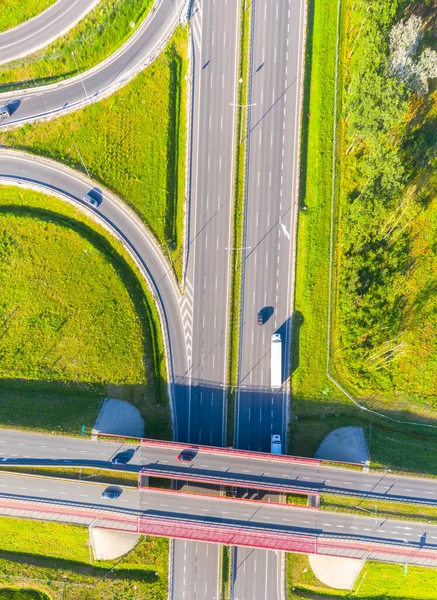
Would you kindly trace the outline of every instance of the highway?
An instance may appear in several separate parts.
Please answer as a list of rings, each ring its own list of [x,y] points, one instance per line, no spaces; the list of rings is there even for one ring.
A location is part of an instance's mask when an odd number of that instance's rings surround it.
[[[293,289],[294,233],[296,221],[297,161],[299,130],[304,0],[272,1],[258,0],[251,5],[252,11],[251,83],[249,96],[248,157],[243,272],[243,290],[239,376],[236,427],[236,446],[243,449],[270,451],[270,434],[280,434],[286,446],[288,393],[289,358]],[[283,597],[280,573],[283,554],[238,548],[236,552],[233,598],[254,600]],[[271,335],[278,332],[282,339],[282,380],[285,386],[276,392],[271,390],[270,363]],[[257,315],[261,310],[265,321],[261,327],[257,323]]]
[[[191,463],[181,463],[176,459],[180,449],[190,446],[161,447],[148,445],[121,444],[117,442],[97,442],[82,438],[73,438],[4,430],[0,430],[0,458],[7,458],[8,465],[54,465],[67,463],[72,466],[92,466],[110,468],[118,470],[138,471],[142,468],[157,476],[167,475],[185,480],[191,476],[194,482],[206,479],[209,483],[234,485],[238,483],[245,488],[261,489],[262,486],[284,492],[296,489],[313,493],[324,493],[357,496],[431,505],[437,505],[437,479],[397,476],[390,473],[365,472],[361,470],[302,464],[285,461],[258,459],[255,452],[250,457],[200,450]],[[113,465],[109,462],[116,454],[124,452],[131,455],[128,465]]]
[[[97,4],[100,0],[59,0],[38,15],[14,28],[7,30],[0,34],[0,64],[23,57],[50,44],[57,38],[65,34]]]
[[[220,525],[246,531],[250,537],[252,531],[256,537],[259,533],[280,535],[285,541],[290,534],[336,540],[364,542],[368,544],[391,544],[401,547],[437,551],[437,525],[425,523],[381,519],[370,516],[358,516],[339,513],[331,513],[287,505],[280,505],[167,491],[152,490],[140,493],[135,489],[117,486],[7,474],[1,473],[0,478],[0,500],[17,500],[69,506],[86,509],[109,509],[121,514],[143,516],[148,518],[172,520],[176,526],[178,522],[203,526],[208,525],[215,526]],[[102,498],[102,492],[109,487],[121,490],[120,496],[115,499]]]
[[[187,381],[189,388],[189,405],[183,410],[187,418],[185,435],[184,425],[180,422],[178,439],[195,443],[222,445],[224,441],[226,398],[225,394],[228,315],[229,272],[232,204],[235,110],[231,105],[236,99],[238,24],[238,0],[197,1],[191,7],[191,27],[193,47],[193,88],[189,222],[186,277],[182,309],[185,316],[184,325],[190,365]],[[199,547],[198,543],[175,542],[175,556],[183,557],[174,564],[173,599],[212,600],[218,597],[220,547],[213,544]],[[184,577],[182,572],[185,565],[190,565],[190,576]]]
[[[137,73],[159,55],[179,22],[186,0],[157,0],[154,7],[141,25],[122,47],[100,64],[79,76],[53,84],[32,89],[0,94],[0,104],[8,104],[12,114],[1,123],[1,127],[16,125],[62,114],[79,108],[89,103],[98,101],[129,81]]]
[[[60,195],[93,217],[112,232],[123,244],[137,263],[148,281],[154,296],[162,310],[163,318],[163,335],[168,337],[170,350],[168,357],[170,370],[169,377],[170,387],[174,381],[184,377],[188,367],[182,320],[178,302],[179,292],[171,268],[164,258],[155,240],[138,218],[125,204],[107,191],[103,191],[86,177],[58,163],[19,152],[0,150],[0,182],[14,184],[18,181],[27,186],[35,186],[43,191]],[[92,208],[82,201],[83,195],[92,189],[103,194],[103,200],[98,208]],[[173,391],[181,405],[187,403],[187,388],[183,386],[176,386]],[[27,209],[20,207],[8,207],[8,210],[23,211]],[[175,414],[175,427],[177,432],[177,414]]]

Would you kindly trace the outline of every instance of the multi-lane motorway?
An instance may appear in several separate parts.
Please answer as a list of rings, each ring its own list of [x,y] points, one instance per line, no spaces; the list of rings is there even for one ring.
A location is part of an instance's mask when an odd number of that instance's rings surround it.
[[[232,106],[236,99],[238,40],[238,2],[234,0],[203,2],[199,0],[192,5],[193,91],[189,228],[188,258],[183,306],[188,316],[184,322],[190,365],[187,380],[189,388],[189,405],[184,412],[187,418],[187,432],[184,436],[179,426],[179,439],[196,443],[223,445],[226,410],[226,343],[228,324],[228,303],[231,226],[233,191],[234,126],[235,110]],[[173,585],[173,599],[208,599],[218,597],[220,548],[216,545],[201,545],[197,543],[175,542],[175,557],[182,557],[174,562],[174,581],[180,581],[182,585]],[[190,576],[182,576],[188,564]]]
[[[99,0],[57,0],[53,5],[35,17],[14,28],[0,34],[0,64],[25,56],[49,44],[59,37],[65,34],[97,4]]]
[[[271,434],[280,434],[286,445],[288,392],[287,385],[277,391],[271,390],[270,355],[272,333],[279,333],[282,338],[282,382],[287,382],[289,371],[289,357],[293,288],[292,281],[294,253],[294,239],[296,198],[297,158],[299,127],[304,0],[276,0],[272,2],[263,0],[252,3],[251,81],[249,102],[248,163],[243,271],[244,275],[236,439],[236,447],[269,452]],[[233,591],[235,598],[252,600],[282,597],[283,591],[279,585],[282,555],[258,550],[250,551],[239,548],[236,552]],[[257,322],[257,315],[261,311],[265,322],[261,327]]]
[[[246,488],[275,490],[285,492],[297,490],[315,493],[346,494],[370,498],[395,500],[401,502],[437,505],[437,480],[433,478],[405,477],[386,473],[365,472],[361,470],[340,468],[333,466],[300,464],[281,460],[258,458],[255,452],[248,456],[228,453],[221,453],[220,449],[201,449],[189,464],[178,462],[177,456],[183,445],[164,446],[122,444],[118,442],[97,442],[81,438],[72,438],[3,430],[0,433],[0,465],[45,465],[68,464],[73,467],[93,466],[133,471],[144,469],[151,475],[164,476],[184,480],[191,477],[193,482],[206,481],[212,484],[231,485],[240,485]],[[117,453],[128,453],[130,462],[126,465],[113,465],[109,462]]]
[[[217,531],[218,526],[224,531],[244,532],[247,545],[262,543],[261,534],[287,544],[293,536],[336,541],[342,543],[354,541],[358,544],[377,545],[434,552],[437,560],[437,525],[401,521],[370,516],[358,516],[339,513],[330,513],[286,505],[220,498],[160,490],[152,490],[140,494],[136,489],[98,484],[1,473],[0,478],[0,508],[3,502],[18,501],[22,507],[25,501],[34,507],[36,502],[41,506],[60,506],[86,510],[109,510],[119,514],[132,515],[143,519],[145,529],[149,518],[164,524],[172,524],[176,533],[178,523],[189,525],[193,531],[197,528],[201,531]],[[102,498],[102,492],[108,488],[117,489],[121,492],[118,498]]]

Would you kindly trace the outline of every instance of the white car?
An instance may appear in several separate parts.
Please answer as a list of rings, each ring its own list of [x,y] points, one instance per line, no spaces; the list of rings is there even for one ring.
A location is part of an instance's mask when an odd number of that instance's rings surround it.
[[[94,198],[88,194],[84,194],[83,199],[83,201],[93,206],[93,207],[97,207],[100,205],[100,201]]]
[[[11,115],[9,108],[5,105],[0,107],[0,122],[1,122],[5,119]]]

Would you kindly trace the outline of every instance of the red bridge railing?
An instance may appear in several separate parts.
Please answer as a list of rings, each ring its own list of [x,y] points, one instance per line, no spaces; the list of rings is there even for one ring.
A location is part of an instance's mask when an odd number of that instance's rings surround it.
[[[141,441],[141,446],[149,446],[175,449],[179,450],[191,448],[201,452],[212,454],[218,454],[232,456],[237,456],[248,459],[265,460],[279,462],[285,462],[299,464],[304,464],[314,466],[319,466],[321,461],[318,459],[285,455],[273,455],[269,453],[241,450],[228,447],[219,447],[193,444],[169,441],[157,440],[143,438]]]

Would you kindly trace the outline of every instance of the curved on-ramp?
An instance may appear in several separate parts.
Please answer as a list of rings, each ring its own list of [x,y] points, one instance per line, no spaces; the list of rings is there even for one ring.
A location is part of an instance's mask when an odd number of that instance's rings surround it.
[[[24,57],[50,44],[60,36],[64,35],[78,23],[89,11],[93,9],[100,0],[58,0],[54,4],[38,15],[23,23],[0,34],[0,64]]]
[[[175,381],[180,382],[185,376],[188,366],[183,326],[179,304],[180,294],[171,268],[163,256],[158,244],[139,219],[124,203],[108,191],[103,190],[103,200],[98,208],[92,208],[82,200],[84,194],[97,186],[90,179],[59,163],[46,159],[11,150],[1,150],[0,155],[0,184],[17,185],[39,190],[56,196],[73,204],[83,210],[119,240],[129,253],[145,278],[155,300],[160,317],[166,355],[169,392],[173,414],[174,432],[177,440],[177,422],[175,393],[183,403],[188,392],[188,387],[179,385],[175,391]]]
[[[187,0],[155,0],[155,4],[142,24],[123,46],[104,61],[82,74],[50,85],[0,94],[0,105],[7,104],[12,114],[1,123],[0,127],[9,127],[46,118],[52,118],[78,109],[88,104],[99,101],[124,85],[146,66],[155,60],[162,51],[173,34],[187,6]]]

